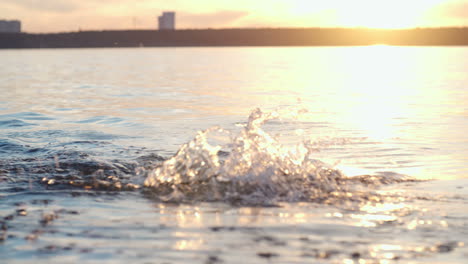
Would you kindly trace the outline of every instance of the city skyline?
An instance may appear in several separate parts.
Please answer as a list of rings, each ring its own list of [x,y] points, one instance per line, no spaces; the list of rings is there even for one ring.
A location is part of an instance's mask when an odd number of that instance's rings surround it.
[[[127,0],[113,0],[101,1],[93,0],[81,1],[45,0],[41,1],[33,0],[4,0],[0,5],[0,19],[12,20],[16,19],[22,22],[23,31],[35,33],[63,32],[85,30],[153,29],[158,29],[157,18],[159,14],[165,11],[173,11],[177,13],[177,29],[217,28],[280,27],[358,27],[381,28],[395,28],[468,26],[468,0],[415,0],[411,1],[397,0],[390,1],[366,0],[347,1],[343,0],[316,1],[300,0],[259,0],[255,1],[241,0],[235,2],[223,0],[216,1],[202,0],[196,2],[185,0],[164,1],[150,0],[131,1]]]

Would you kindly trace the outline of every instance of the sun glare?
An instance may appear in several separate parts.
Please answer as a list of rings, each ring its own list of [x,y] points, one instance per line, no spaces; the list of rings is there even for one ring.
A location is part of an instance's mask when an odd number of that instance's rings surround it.
[[[333,15],[337,26],[344,27],[356,27],[377,28],[390,29],[418,27],[426,11],[443,0],[415,0],[411,1],[399,0],[387,1],[389,0],[358,0],[352,1],[332,0],[325,2],[316,2],[301,0],[295,0],[290,2],[293,6],[291,10],[292,15],[296,16],[311,15],[311,18],[321,12],[333,10],[329,15]]]
[[[290,6],[289,10],[291,14],[295,16],[297,15],[301,16],[302,15],[308,15],[330,9],[330,4],[327,2],[321,2],[306,0],[290,0],[288,3]]]
[[[369,1],[359,1],[363,3],[358,5],[354,1],[351,3],[345,4],[346,8],[342,9],[338,17],[340,23],[347,27],[357,27],[380,28],[401,28],[414,26],[416,22],[415,14],[413,14],[397,2]]]
[[[340,23],[348,27],[388,28],[403,28],[416,27],[421,14],[421,4],[416,1],[413,3],[406,1],[397,0],[391,1],[367,0],[361,0],[359,1],[351,1],[347,3],[343,3],[343,8],[340,13],[339,16]]]

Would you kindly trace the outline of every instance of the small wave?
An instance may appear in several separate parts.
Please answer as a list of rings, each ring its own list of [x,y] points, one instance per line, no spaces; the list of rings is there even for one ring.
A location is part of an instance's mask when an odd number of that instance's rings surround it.
[[[124,119],[116,117],[102,116],[97,116],[83,120],[76,121],[75,123],[82,124],[90,123],[105,124],[109,124],[120,123],[124,121]]]
[[[2,178],[8,182],[13,183],[13,189],[22,188],[26,187],[19,183],[28,183],[27,189],[33,189],[37,191],[43,187],[50,190],[59,190],[63,191],[80,189],[83,190],[106,191],[116,191],[137,189],[141,185],[132,183],[138,181],[135,171],[153,163],[146,160],[143,156],[140,162],[131,162],[123,160],[107,160],[98,158],[85,152],[69,150],[59,151],[52,151],[48,150],[36,156],[11,158],[7,160],[0,160],[0,182]],[[157,162],[157,156],[153,155],[148,157]]]
[[[10,119],[29,120],[54,120],[54,118],[38,113],[32,112],[21,112],[17,113],[0,115],[0,119]]]
[[[0,127],[5,128],[15,128],[29,126],[33,126],[34,124],[29,123],[16,119],[12,119],[10,120],[4,120],[0,121]]]
[[[3,159],[4,161],[9,157],[11,157],[17,155],[21,155],[31,153],[33,153],[39,150],[39,148],[35,148],[28,145],[26,145],[20,144],[11,140],[5,139],[0,139],[0,154],[4,155]]]

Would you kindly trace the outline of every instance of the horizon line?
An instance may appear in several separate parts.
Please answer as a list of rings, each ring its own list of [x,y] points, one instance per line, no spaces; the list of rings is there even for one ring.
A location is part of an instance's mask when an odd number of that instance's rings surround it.
[[[67,31],[43,32],[34,32],[22,31],[14,34],[60,34],[71,33],[94,32],[100,32],[123,31],[158,31],[165,32],[188,31],[202,31],[211,30],[215,31],[220,30],[266,30],[297,29],[331,29],[354,30],[370,30],[393,31],[418,30],[437,29],[468,29],[468,25],[464,26],[451,26],[429,27],[416,27],[394,28],[363,27],[236,27],[216,28],[212,27],[202,28],[182,28],[170,30],[162,30],[155,28],[143,28],[135,29],[137,28],[119,29],[88,29],[82,30],[82,29]],[[13,34],[8,32],[0,32],[0,34],[6,33],[9,34]]]

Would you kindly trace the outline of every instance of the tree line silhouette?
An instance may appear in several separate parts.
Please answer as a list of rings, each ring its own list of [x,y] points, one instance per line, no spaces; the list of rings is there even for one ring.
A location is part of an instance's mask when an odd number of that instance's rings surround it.
[[[87,31],[41,34],[19,33],[0,33],[0,48],[80,48],[103,47],[136,47],[143,46],[147,47],[220,46],[354,46],[384,44],[389,45],[433,46],[448,45],[468,45],[468,28],[426,28],[404,29],[377,29],[355,28],[274,28],[252,29],[222,29],[154,30],[125,30],[103,31]]]

